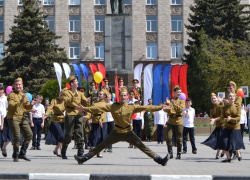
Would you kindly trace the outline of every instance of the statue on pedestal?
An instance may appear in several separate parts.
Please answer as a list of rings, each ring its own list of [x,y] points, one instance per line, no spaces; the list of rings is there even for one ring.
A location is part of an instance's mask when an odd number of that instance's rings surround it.
[[[118,14],[118,10],[117,1],[119,1],[119,14],[125,14],[125,0],[110,0],[112,14]]]

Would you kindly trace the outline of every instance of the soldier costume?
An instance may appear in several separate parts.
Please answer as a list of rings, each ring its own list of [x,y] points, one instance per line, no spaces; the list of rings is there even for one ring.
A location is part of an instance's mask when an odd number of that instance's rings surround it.
[[[133,114],[138,112],[145,111],[156,111],[162,109],[162,106],[144,106],[128,105],[125,98],[128,95],[124,93],[119,95],[124,98],[119,103],[115,103],[111,105],[94,106],[85,108],[82,107],[78,108],[84,111],[89,112],[93,114],[97,114],[101,112],[111,112],[112,115],[115,121],[115,126],[113,131],[107,137],[104,141],[91,151],[82,157],[76,155],[74,156],[79,165],[81,164],[94,156],[110,145],[116,143],[120,141],[125,141],[137,147],[146,154],[150,157],[154,159],[154,161],[161,165],[166,166],[166,165],[169,158],[168,154],[164,159],[159,156],[145,145],[141,141],[132,131],[131,120]],[[127,89],[121,89],[121,94],[123,91],[127,93]]]
[[[48,132],[49,129],[51,124],[52,112],[47,116],[47,118],[45,120],[44,125],[44,129],[45,139],[46,139]],[[46,107],[51,105],[47,103],[46,105],[45,103],[45,114],[47,112],[47,108]]]
[[[82,92],[78,91],[77,93],[71,88],[67,90],[62,91],[66,109],[65,123],[65,127],[66,133],[63,143],[62,152],[61,150],[62,155],[62,159],[67,159],[66,152],[68,145],[71,141],[72,136],[74,130],[74,132],[77,137],[78,155],[81,157],[84,151],[83,146],[84,145],[83,132],[82,113],[76,110],[75,111],[75,107],[78,107],[80,104],[84,106],[89,106],[89,103],[88,103],[86,98]],[[76,78],[75,76],[71,76],[67,79],[67,83],[71,85],[71,83],[75,83]]]
[[[154,113],[152,112],[145,112],[144,115],[144,123],[145,135],[147,139],[148,142],[151,142],[153,134],[154,122]],[[149,100],[151,100],[150,98]]]
[[[123,87],[124,88],[127,90],[127,87],[125,86],[123,86],[124,80],[122,77],[118,79],[118,84],[119,82],[118,87],[119,93]]]
[[[103,80],[105,83],[105,85],[101,87],[101,91],[103,89],[107,90],[111,95],[112,93],[112,87],[108,85],[109,79],[108,78],[104,78]]]
[[[142,92],[141,87],[139,87],[137,86],[139,82],[137,79],[135,79],[132,81],[134,85],[135,86],[131,88],[131,91],[133,91],[135,95],[135,99],[137,99],[139,101],[143,100],[142,99]]]
[[[89,97],[91,97],[91,106],[93,102],[95,102],[96,97],[98,97],[98,92],[100,92],[96,89],[91,88],[93,89],[89,90]],[[95,87],[96,83],[95,85],[95,81],[92,81],[90,84],[90,86]]]

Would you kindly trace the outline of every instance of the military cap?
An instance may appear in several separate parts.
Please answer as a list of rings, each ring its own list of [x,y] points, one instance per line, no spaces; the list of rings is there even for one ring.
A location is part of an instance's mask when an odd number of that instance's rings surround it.
[[[71,76],[67,79],[67,83],[70,84],[70,82],[76,78],[75,76]]]
[[[120,92],[127,92],[127,89],[125,88],[121,88]]]
[[[229,81],[227,86],[230,86],[232,83],[236,88],[236,83],[232,81]]]
[[[81,91],[85,91],[86,89],[84,87],[80,86],[76,88],[78,89],[77,90]]]
[[[103,81],[105,82],[109,82],[109,79],[108,78],[104,78]]]
[[[216,94],[215,93],[211,93],[211,97],[216,96]]]
[[[47,101],[45,100],[49,100],[49,98],[45,98],[44,100]]]
[[[121,76],[121,78],[119,78],[118,82],[124,82],[124,80]]]
[[[90,82],[90,86],[91,86],[95,85],[95,81],[91,81],[93,82]]]
[[[148,101],[153,99],[151,98],[149,98]]]
[[[108,96],[109,92],[108,90],[104,89],[100,90],[103,92]]]
[[[50,104],[48,103],[46,103],[45,106],[50,106]]]
[[[132,79],[134,80],[131,82],[135,83],[139,83],[140,82],[136,79]]]

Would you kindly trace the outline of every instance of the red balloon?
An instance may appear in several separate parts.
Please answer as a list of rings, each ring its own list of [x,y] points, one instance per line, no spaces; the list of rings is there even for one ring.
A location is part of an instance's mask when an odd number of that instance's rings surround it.
[[[244,92],[242,91],[238,91],[237,95],[239,95],[242,99],[244,96]]]
[[[69,89],[70,89],[70,86],[67,82],[66,84],[66,88]]]

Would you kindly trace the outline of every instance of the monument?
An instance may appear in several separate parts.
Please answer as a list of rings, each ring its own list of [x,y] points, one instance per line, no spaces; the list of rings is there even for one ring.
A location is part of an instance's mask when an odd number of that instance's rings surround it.
[[[114,81],[115,72],[117,72],[117,75],[124,78],[124,85],[127,86],[129,82],[131,84],[133,77],[133,55],[132,51],[133,27],[132,17],[128,14],[124,14],[124,0],[119,0],[119,14],[116,13],[118,12],[117,5],[117,0],[111,0],[111,9],[113,14],[106,14],[104,21],[104,54],[105,60],[104,62],[106,70],[106,75],[110,80],[113,85]]]

